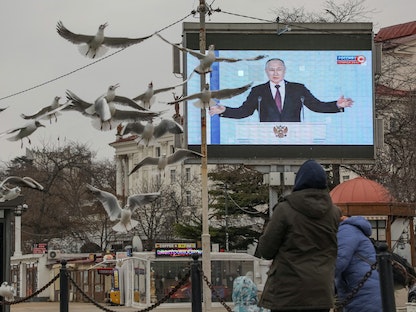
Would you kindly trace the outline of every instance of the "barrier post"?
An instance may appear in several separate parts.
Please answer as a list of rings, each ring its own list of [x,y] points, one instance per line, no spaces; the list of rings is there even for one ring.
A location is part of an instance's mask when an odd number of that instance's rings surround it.
[[[67,270],[66,266],[67,262],[66,260],[62,260],[61,262],[60,277],[60,312],[68,312],[69,291],[68,286],[68,281]]]
[[[191,290],[192,308],[192,312],[202,312],[202,308],[201,281],[201,276],[199,266],[199,262],[198,260],[199,256],[197,253],[193,253],[195,254],[192,254],[193,261],[191,265]]]
[[[395,312],[396,310],[394,292],[394,284],[392,267],[391,262],[391,254],[387,251],[388,247],[386,243],[379,243],[377,247],[377,259],[379,267],[380,286],[383,312]]]

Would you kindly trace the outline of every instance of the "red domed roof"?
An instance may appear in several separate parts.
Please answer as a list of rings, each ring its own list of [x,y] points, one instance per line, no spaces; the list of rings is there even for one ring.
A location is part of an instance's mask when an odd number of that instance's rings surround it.
[[[374,181],[360,177],[359,177],[346,181],[336,186],[330,193],[330,195],[334,204],[347,203],[361,203],[368,202],[387,203],[393,201],[392,197],[387,189],[380,184]]]

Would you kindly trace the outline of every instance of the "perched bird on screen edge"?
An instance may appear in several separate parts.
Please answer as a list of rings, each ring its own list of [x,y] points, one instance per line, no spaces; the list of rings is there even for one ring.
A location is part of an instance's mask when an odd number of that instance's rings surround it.
[[[117,224],[112,227],[114,231],[122,233],[126,233],[131,230],[138,225],[138,221],[131,219],[132,214],[139,206],[148,204],[155,200],[160,196],[160,192],[153,193],[139,194],[134,194],[130,195],[127,199],[127,203],[122,209],[118,200],[115,195],[105,191],[100,190],[96,188],[91,185],[87,184],[86,186],[89,191],[100,201],[108,215],[111,221],[120,220]]]
[[[152,36],[149,36],[138,38],[114,37],[108,37],[104,35],[104,30],[108,25],[107,23],[101,24],[98,29],[97,33],[95,35],[91,35],[77,34],[72,32],[65,27],[61,21],[58,21],[56,28],[58,33],[60,36],[74,44],[80,45],[79,48],[80,53],[90,58],[100,57],[104,55],[108,50],[108,48],[125,48],[132,45],[137,44]]]

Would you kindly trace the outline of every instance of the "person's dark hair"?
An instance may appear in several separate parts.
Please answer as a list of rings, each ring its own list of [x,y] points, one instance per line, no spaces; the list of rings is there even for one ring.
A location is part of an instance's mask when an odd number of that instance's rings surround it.
[[[278,61],[282,62],[282,63],[285,67],[285,63],[282,59],[278,58],[272,58],[266,61],[268,62],[265,63],[265,67],[267,70],[267,64],[268,66],[269,62],[274,61]]]

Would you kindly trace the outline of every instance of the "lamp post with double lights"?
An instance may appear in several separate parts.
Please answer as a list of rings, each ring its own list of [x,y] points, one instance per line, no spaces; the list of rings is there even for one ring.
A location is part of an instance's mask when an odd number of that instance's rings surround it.
[[[21,243],[21,217],[24,211],[28,210],[28,205],[26,204],[21,204],[17,205],[14,211],[15,219],[15,226],[14,224],[15,232],[15,248],[13,256],[15,257],[20,256],[22,256]]]

